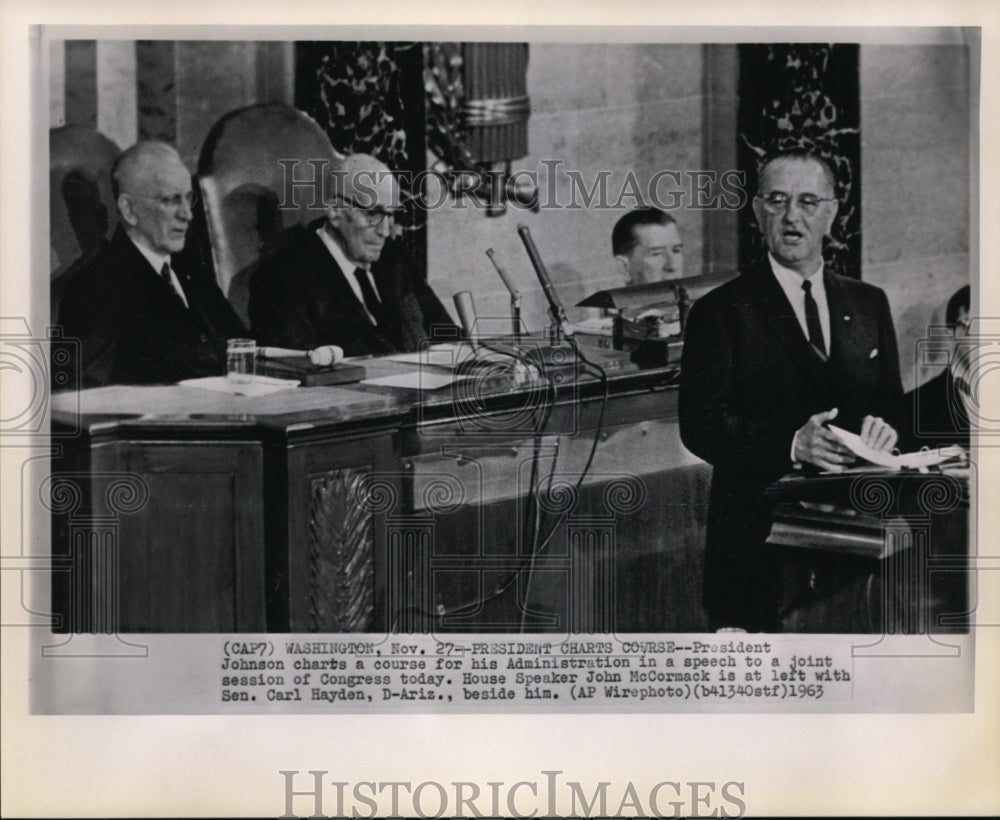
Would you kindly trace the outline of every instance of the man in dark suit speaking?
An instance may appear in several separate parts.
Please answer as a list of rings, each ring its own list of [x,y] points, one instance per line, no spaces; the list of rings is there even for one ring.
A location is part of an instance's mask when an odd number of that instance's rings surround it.
[[[392,259],[382,259],[387,240],[393,234],[394,214],[400,207],[400,190],[389,168],[373,157],[359,153],[340,160],[333,169],[324,218],[317,220],[261,265],[251,278],[248,310],[253,334],[260,344],[308,350],[324,345],[340,345],[347,356],[414,351],[437,330],[455,340],[459,332],[432,289],[420,278],[415,277],[398,247],[392,249]]]
[[[193,198],[190,175],[176,151],[166,143],[139,142],[119,156],[112,169],[112,190],[122,221],[109,243],[75,274],[62,297],[59,320],[65,336],[81,342],[81,380],[83,385],[169,383],[188,378],[226,373],[226,339],[247,335],[239,319],[208,272],[187,270],[172,257],[183,249],[192,215]]]
[[[681,439],[692,452],[714,465],[706,540],[704,601],[712,628],[778,631],[778,572],[766,542],[771,527],[771,508],[763,492],[769,484],[801,464],[839,472],[854,460],[826,426],[829,421],[860,433],[865,441],[880,450],[892,449],[897,437],[895,429],[880,417],[896,408],[901,392],[896,340],[886,295],[876,287],[824,271],[822,247],[837,212],[833,174],[826,162],[809,154],[785,153],[768,158],[761,167],[760,189],[752,204],[769,252],[766,258],[747,272],[707,294],[693,306],[686,326],[679,401]]]

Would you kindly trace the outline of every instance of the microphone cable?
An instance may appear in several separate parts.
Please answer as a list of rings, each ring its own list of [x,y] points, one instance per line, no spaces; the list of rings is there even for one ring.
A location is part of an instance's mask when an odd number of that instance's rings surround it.
[[[558,391],[553,375],[549,374],[545,380],[547,402],[540,409],[534,425],[531,470],[525,501],[525,518],[518,543],[530,543],[531,547],[525,560],[487,594],[447,608],[439,608],[431,612],[413,603],[397,612],[396,624],[401,613],[413,611],[428,617],[440,619],[465,614],[470,615],[482,609],[483,605],[501,596],[527,571],[528,575],[523,600],[518,595],[518,604],[521,610],[521,633],[525,630],[525,617],[531,614],[547,614],[528,609],[528,599],[537,559],[548,547],[568,513],[562,513],[541,541],[542,512],[539,508],[539,495],[537,491],[544,434],[551,417]],[[572,495],[578,499],[583,484],[591,468],[603,430],[610,389],[608,377],[604,368],[587,358],[582,352],[576,339],[570,336],[569,341],[579,362],[601,382],[601,404],[597,422],[586,462],[573,487]],[[480,341],[480,346],[492,352],[507,356],[530,367],[537,367],[530,357],[517,350],[510,351]],[[548,493],[552,490],[558,457],[557,450],[549,475]]]
[[[591,374],[600,379],[602,387],[602,399],[597,423],[586,462],[573,487],[571,495],[575,499],[579,499],[583,483],[590,471],[603,430],[605,414],[609,398],[609,383],[606,371],[583,355],[575,338],[570,337],[569,341],[572,345],[577,359],[590,369]],[[568,516],[568,512],[563,512],[552,525],[545,538],[540,544],[537,539],[540,533],[540,527],[536,527],[528,568],[528,576],[523,603],[519,601],[522,610],[521,633],[525,631],[525,620],[528,614],[546,614],[532,612],[528,607],[528,600],[531,584],[535,574],[536,560],[549,545],[562,524]],[[550,476],[549,489],[550,493],[555,472],[555,463]]]
[[[541,458],[542,441],[551,416],[557,391],[554,379],[550,375],[545,381],[546,402],[538,410],[533,427],[533,445],[532,464],[526,501],[525,519],[518,543],[524,542],[532,528],[537,528],[537,508],[535,486]],[[470,615],[480,610],[484,604],[504,594],[530,564],[527,560],[517,567],[485,596],[481,594],[471,600],[445,608],[438,608],[431,612],[416,604],[411,604],[397,611],[394,624],[398,624],[403,613],[414,611],[422,615],[439,619],[465,614]],[[479,346],[493,352],[510,358],[529,367],[536,367],[530,356],[517,349],[509,350],[480,341]],[[515,503],[520,504],[520,500],[515,498]]]

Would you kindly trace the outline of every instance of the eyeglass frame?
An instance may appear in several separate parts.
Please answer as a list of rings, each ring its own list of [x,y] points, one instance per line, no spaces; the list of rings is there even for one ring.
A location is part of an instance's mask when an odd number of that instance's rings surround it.
[[[377,228],[383,224],[387,217],[390,221],[390,225],[395,224],[396,214],[401,209],[395,209],[391,210],[378,206],[371,208],[366,208],[350,198],[342,196],[337,196],[336,199],[353,208],[364,213],[368,223],[368,227]]]
[[[761,200],[764,208],[773,215],[786,214],[794,198],[782,192],[773,192],[765,196],[757,193],[756,198]],[[795,200],[798,206],[806,215],[811,216],[815,214],[822,202],[835,202],[839,201],[837,197],[815,197],[810,194],[802,194]],[[779,204],[769,200],[773,197],[782,197],[784,201]],[[804,197],[808,197],[804,203]]]

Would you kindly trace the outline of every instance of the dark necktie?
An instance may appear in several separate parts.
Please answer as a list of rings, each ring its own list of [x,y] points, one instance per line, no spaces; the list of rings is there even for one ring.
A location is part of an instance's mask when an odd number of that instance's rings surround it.
[[[171,290],[183,304],[184,300],[176,288],[173,279],[171,275],[171,269],[168,262],[165,261],[160,271],[160,274]]]
[[[369,278],[368,272],[363,268],[359,267],[355,269],[354,274],[360,285],[364,303],[366,308],[374,319],[376,324],[380,324],[382,320],[382,304],[377,296]]]
[[[170,274],[170,262],[164,262],[162,268],[160,268],[160,273],[170,290],[181,302],[181,304],[187,304],[184,300],[184,298],[177,289],[174,283],[173,277]]]
[[[809,342],[821,358],[826,361],[827,353],[822,331],[817,304],[811,293],[811,283],[808,279],[801,284],[805,295],[805,311]]]

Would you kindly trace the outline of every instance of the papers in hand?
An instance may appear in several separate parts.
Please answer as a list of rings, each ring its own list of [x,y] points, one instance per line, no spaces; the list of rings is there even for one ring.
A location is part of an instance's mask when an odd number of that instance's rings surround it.
[[[209,377],[189,379],[179,382],[180,385],[201,388],[234,395],[251,396],[262,396],[278,391],[297,387],[300,382],[296,380],[281,379],[256,374],[250,382],[235,382],[224,376]]]
[[[935,450],[925,450],[903,454],[875,450],[864,442],[859,435],[847,431],[835,425],[828,425],[828,429],[835,434],[850,451],[860,458],[877,465],[896,470],[903,468],[918,469],[925,469],[964,455],[964,449],[956,445]]]

